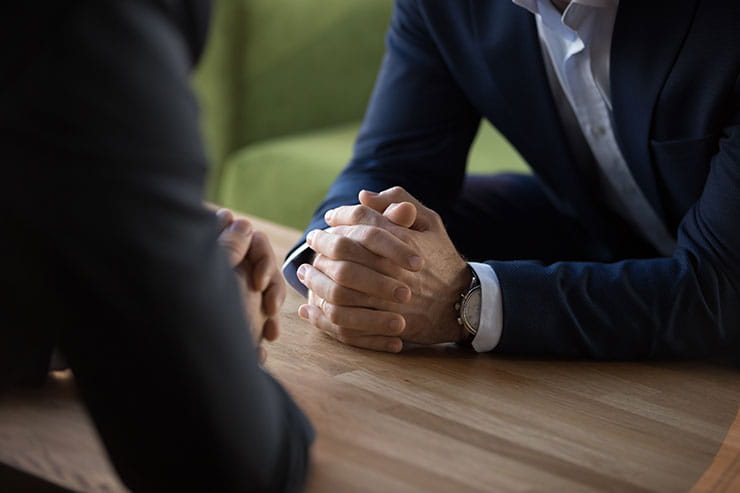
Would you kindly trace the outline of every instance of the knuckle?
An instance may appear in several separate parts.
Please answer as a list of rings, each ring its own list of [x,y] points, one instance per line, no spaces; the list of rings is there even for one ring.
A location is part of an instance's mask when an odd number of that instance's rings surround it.
[[[334,270],[334,280],[338,283],[342,285],[346,285],[351,282],[353,276],[351,271],[351,267],[346,262],[342,262],[337,264]]]
[[[327,301],[333,304],[341,304],[345,302],[344,295],[345,290],[339,285],[333,284],[327,291],[326,297]]]
[[[335,305],[330,303],[324,305],[324,314],[329,321],[334,324],[339,324],[341,316],[340,309]]]
[[[373,242],[378,239],[379,231],[376,227],[365,227],[359,232],[359,236],[361,243],[366,244],[374,243]]]
[[[389,277],[396,279],[401,280],[404,273],[404,269],[391,260],[386,258],[383,258],[379,260],[377,269],[384,274]]]
[[[384,231],[377,227],[369,227],[367,233],[366,232],[368,242],[374,242],[381,241],[384,235]]]
[[[364,206],[356,206],[351,209],[349,214],[349,218],[350,222],[355,223],[362,221],[366,215],[366,212]]]
[[[402,186],[398,185],[397,185],[388,190],[392,193],[396,195],[401,194],[405,194],[408,192]]]
[[[430,209],[430,214],[433,224],[438,228],[443,228],[444,226],[444,222],[440,214],[435,211],[431,210]]]
[[[316,268],[320,269],[324,259],[323,255],[316,253],[314,256],[312,262],[311,260],[311,265],[312,265]]]
[[[411,235],[404,229],[398,229],[400,230],[394,232],[395,236],[400,240],[405,243],[410,243],[412,239]]]
[[[335,236],[333,244],[332,253],[335,258],[340,258],[351,254],[353,244],[352,240],[344,236]]]

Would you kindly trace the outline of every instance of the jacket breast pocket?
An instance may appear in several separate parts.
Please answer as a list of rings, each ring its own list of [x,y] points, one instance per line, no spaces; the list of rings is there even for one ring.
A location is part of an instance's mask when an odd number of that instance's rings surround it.
[[[650,146],[658,187],[661,192],[664,206],[672,226],[676,226],[688,210],[698,199],[703,189],[709,172],[711,158],[718,150],[718,136],[713,134],[699,138],[663,141],[650,140]]]

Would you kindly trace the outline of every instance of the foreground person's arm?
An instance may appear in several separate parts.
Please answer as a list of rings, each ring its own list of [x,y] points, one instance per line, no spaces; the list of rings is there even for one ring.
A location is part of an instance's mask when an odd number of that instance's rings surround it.
[[[216,240],[218,230],[215,217],[201,206],[205,161],[198,130],[196,105],[188,85],[190,65],[200,48],[196,39],[199,24],[190,2],[121,1],[37,4],[2,20],[3,35],[18,34],[13,44],[2,47],[12,55],[12,70],[0,80],[0,137],[7,188],[0,199],[3,210],[2,282],[12,293],[3,305],[2,326],[30,332],[42,328],[58,342],[76,376],[79,388],[116,468],[127,486],[136,491],[275,491],[299,489],[304,481],[312,429],[280,384],[259,368],[233,272]]]

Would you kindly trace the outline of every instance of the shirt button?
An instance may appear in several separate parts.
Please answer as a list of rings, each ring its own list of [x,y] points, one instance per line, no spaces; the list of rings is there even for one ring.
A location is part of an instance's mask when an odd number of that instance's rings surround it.
[[[605,135],[607,130],[603,127],[605,126],[597,125],[593,127],[592,128],[592,134],[596,137],[601,137]]]

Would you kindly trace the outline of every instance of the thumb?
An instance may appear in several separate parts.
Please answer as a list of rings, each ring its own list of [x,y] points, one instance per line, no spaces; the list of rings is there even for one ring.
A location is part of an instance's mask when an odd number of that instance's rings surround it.
[[[425,231],[431,228],[431,221],[428,212],[429,210],[425,207],[415,198],[401,187],[393,187],[379,193],[375,193],[365,190],[359,192],[359,199],[361,204],[383,214],[390,220],[405,227],[420,231]],[[403,208],[396,211],[392,214],[393,219],[386,214],[387,209],[393,204]],[[413,214],[413,220],[407,219]],[[409,206],[414,209],[412,214]],[[399,222],[395,222],[397,218]]]
[[[366,190],[361,190],[358,197],[361,204],[372,209],[381,214],[394,202],[391,197],[384,196],[380,194]]]
[[[221,247],[225,249],[228,255],[231,267],[237,267],[244,257],[249,249],[252,239],[252,226],[246,219],[240,218],[236,220],[220,234],[218,241]]]
[[[417,210],[416,206],[409,202],[403,202],[399,203],[393,203],[388,206],[383,213],[383,216],[390,220],[392,222],[401,227],[410,228],[415,224],[417,217]]]

